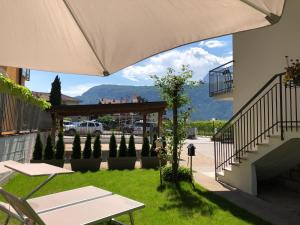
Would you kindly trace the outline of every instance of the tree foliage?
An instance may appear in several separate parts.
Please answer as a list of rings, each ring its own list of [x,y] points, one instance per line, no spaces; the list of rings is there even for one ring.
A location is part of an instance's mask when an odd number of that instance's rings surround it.
[[[43,149],[43,145],[41,140],[40,133],[37,133],[36,140],[35,139],[35,144],[33,154],[33,160],[42,160]]]
[[[50,94],[49,100],[52,106],[56,106],[61,105],[61,85],[60,78],[57,76],[56,76],[54,81],[53,81],[51,89]]]
[[[93,151],[93,157],[96,158],[100,158],[101,156],[101,144],[100,135],[97,135],[95,138],[94,142]]]
[[[59,132],[58,136],[58,140],[56,144],[56,148],[55,157],[57,159],[62,159],[64,158],[65,148],[64,141],[63,132]]]
[[[84,148],[83,153],[83,158],[85,159],[87,159],[91,158],[92,153],[91,142],[91,134],[87,134],[87,135]]]
[[[117,148],[116,139],[114,133],[113,133],[110,138],[109,149],[109,157],[117,157]]]
[[[126,157],[128,155],[127,151],[126,140],[124,135],[124,133],[121,137],[119,149],[119,157]]]
[[[48,135],[45,149],[44,154],[44,160],[52,160],[54,157],[54,151],[52,143],[52,140],[50,135]]]
[[[73,141],[72,152],[72,156],[71,154],[72,159],[80,159],[81,157],[81,145],[80,136],[77,132],[76,134]]]
[[[131,157],[136,157],[136,152],[135,143],[134,136],[132,135],[130,135],[129,141],[128,152],[128,156]]]
[[[185,88],[188,87],[195,86],[196,82],[191,81],[192,76],[192,72],[187,66],[183,65],[181,70],[178,74],[173,68],[168,68],[165,76],[159,77],[157,75],[153,76],[154,82],[155,80],[155,85],[160,91],[162,98],[167,102],[168,108],[172,110],[172,120],[167,122],[168,130],[165,134],[167,142],[169,142],[170,149],[169,149],[172,155],[172,165],[173,181],[176,182],[178,173],[179,159],[181,148],[185,139],[186,131],[186,122],[191,110],[186,107],[190,102],[189,97],[185,93]]]

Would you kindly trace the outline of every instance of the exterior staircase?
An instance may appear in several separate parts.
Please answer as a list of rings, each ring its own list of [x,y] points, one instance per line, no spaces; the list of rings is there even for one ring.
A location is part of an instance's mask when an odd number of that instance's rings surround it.
[[[214,137],[215,143],[215,159],[216,179],[239,189],[250,194],[257,195],[257,182],[263,180],[267,180],[278,176],[300,164],[300,101],[298,104],[298,99],[300,99],[299,85],[291,81],[284,83],[284,73],[276,75],[272,78],[236,113]]]

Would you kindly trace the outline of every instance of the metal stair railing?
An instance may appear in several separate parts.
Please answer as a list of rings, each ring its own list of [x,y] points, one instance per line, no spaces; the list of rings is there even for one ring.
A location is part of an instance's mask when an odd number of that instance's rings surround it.
[[[284,138],[284,132],[288,130],[298,130],[299,126],[299,105],[297,101],[300,96],[298,89],[300,86],[292,81],[286,82],[284,80],[285,73],[275,74],[237,113],[213,136],[214,142],[215,170],[217,178],[217,173],[222,171],[227,167],[235,163],[240,163],[244,156],[258,145],[264,142],[265,139],[273,135],[280,135],[282,141]]]

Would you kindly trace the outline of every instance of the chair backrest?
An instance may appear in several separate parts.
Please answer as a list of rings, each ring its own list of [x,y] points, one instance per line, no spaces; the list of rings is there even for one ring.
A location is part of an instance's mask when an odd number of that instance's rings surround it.
[[[25,200],[19,198],[6,191],[0,187],[0,193],[7,201],[16,211],[22,218],[26,217],[31,220],[40,225],[45,225],[45,224],[38,215]]]

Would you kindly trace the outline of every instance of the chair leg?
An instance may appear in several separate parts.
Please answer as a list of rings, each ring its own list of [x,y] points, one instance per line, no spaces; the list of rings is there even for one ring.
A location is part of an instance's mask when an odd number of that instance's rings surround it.
[[[129,213],[130,221],[131,225],[134,225],[134,221],[133,214],[131,212]]]
[[[4,223],[4,225],[8,225],[10,219],[10,215],[7,215],[6,219]]]

